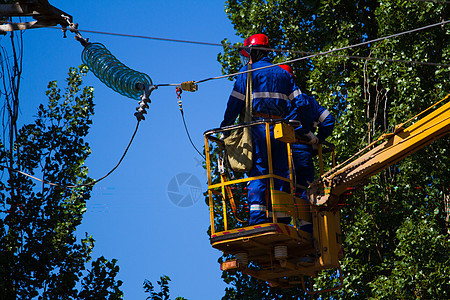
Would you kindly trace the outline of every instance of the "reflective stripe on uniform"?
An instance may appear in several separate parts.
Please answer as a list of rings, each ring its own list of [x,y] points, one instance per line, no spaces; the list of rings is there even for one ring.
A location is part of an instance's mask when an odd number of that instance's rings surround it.
[[[319,124],[320,123],[316,121],[314,122],[313,123],[313,128],[317,128]]]
[[[330,114],[330,112],[329,111],[325,109],[321,114],[318,119],[319,123],[322,123]]]
[[[250,211],[266,211],[266,206],[264,205],[263,205],[254,204],[250,205]]]
[[[289,100],[292,100],[299,95],[303,93],[300,91],[302,90],[298,89],[296,90],[289,95]]]
[[[231,96],[232,96],[240,100],[245,101],[245,95],[238,92],[234,90],[233,90],[231,94]]]
[[[254,92],[253,94],[253,98],[272,98],[286,100],[289,98],[284,94],[282,93],[268,92]]]

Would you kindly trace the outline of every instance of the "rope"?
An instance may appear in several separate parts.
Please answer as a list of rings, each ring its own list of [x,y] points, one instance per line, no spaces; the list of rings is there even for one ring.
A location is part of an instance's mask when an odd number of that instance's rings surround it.
[[[9,170],[18,173],[36,180],[49,185],[63,188],[67,189],[71,188],[75,188],[87,186],[91,186],[96,184],[107,177],[115,171],[121,163],[124,158],[126,155],[133,141],[138,129],[139,125],[139,120],[136,125],[136,127],[132,136],[122,156],[119,161],[114,168],[110,170],[107,174],[100,178],[96,180],[94,180],[88,183],[79,185],[64,185],[50,182],[36,177],[19,170],[6,166],[0,165],[0,168]]]

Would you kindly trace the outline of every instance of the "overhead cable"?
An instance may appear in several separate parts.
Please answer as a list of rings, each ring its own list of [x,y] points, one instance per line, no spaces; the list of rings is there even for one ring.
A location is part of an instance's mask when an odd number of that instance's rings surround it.
[[[190,142],[193,147],[202,158],[205,162],[206,160],[206,159],[204,155],[200,152],[193,142],[190,136],[190,135],[185,119],[184,114],[184,110],[182,105],[181,96],[182,92],[182,88],[178,87],[177,87],[176,91],[177,97],[179,101],[178,102],[179,108],[181,115],[184,127],[187,135]]]
[[[122,156],[114,168],[111,169],[107,174],[102,177],[98,179],[85,184],[75,185],[66,185],[50,182],[46,180],[41,179],[24,172],[7,166],[1,165],[0,166],[1,169],[7,169],[13,172],[15,172],[49,185],[64,188],[76,188],[88,186],[92,186],[96,184],[107,177],[117,169],[126,155],[133,141],[138,129],[139,125],[140,122],[138,121],[135,128],[134,132]]]
[[[232,45],[228,45],[220,43],[216,43],[206,42],[187,40],[168,38],[155,37],[142,35],[129,34],[109,32],[104,31],[100,31],[81,29],[77,28],[78,32],[98,34],[116,36],[122,37],[137,38],[153,40],[182,43],[202,45],[211,46],[227,46],[233,48],[242,48],[242,46]],[[38,26],[40,27],[47,28],[56,29],[60,30],[60,27],[52,26]]]
[[[410,30],[402,32],[388,36],[375,39],[343,47],[329,50],[324,52],[313,54],[306,56],[286,61],[267,66],[262,67],[249,70],[221,76],[213,77],[193,82],[196,83],[200,83],[216,79],[220,79],[234,76],[251,72],[259,70],[273,67],[279,65],[291,63],[319,56],[327,55],[327,54],[348,49],[358,47],[364,45],[373,43],[388,39],[423,30],[448,23],[450,22],[450,20],[445,21]],[[265,48],[257,47],[260,49],[264,49]]]
[[[145,39],[169,42],[185,43],[190,44],[203,45],[208,46],[229,47],[227,48],[241,49],[245,47],[233,44],[227,44],[207,42],[178,39],[157,37],[140,35],[130,34],[117,33],[102,31],[87,30],[77,29],[77,31],[82,32],[115,36],[124,37]],[[361,56],[335,55],[326,54],[309,52],[294,50],[285,49],[265,48],[262,47],[257,49],[259,49],[272,51],[277,52],[282,52],[293,54],[304,54],[316,56],[323,55],[327,55],[337,57],[341,57],[355,59],[372,60],[413,64],[429,65],[436,66],[449,67],[450,64],[427,62],[418,61],[398,60],[386,58],[365,57]],[[450,21],[445,21],[440,23],[435,24],[415,30],[411,31],[411,32],[424,29],[435,26],[442,25]],[[52,26],[48,27],[49,28],[56,29],[60,29],[59,27]],[[374,42],[378,40],[373,40],[366,43]],[[333,51],[344,50],[342,49],[337,49]],[[386,38],[394,37],[390,36]],[[359,47],[362,44],[358,44]]]

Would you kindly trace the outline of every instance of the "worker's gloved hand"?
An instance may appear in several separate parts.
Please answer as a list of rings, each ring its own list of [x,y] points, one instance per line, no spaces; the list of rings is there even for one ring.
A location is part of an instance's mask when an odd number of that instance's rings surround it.
[[[316,135],[311,132],[309,132],[305,135],[310,139],[309,143],[314,145],[319,143],[319,140]]]

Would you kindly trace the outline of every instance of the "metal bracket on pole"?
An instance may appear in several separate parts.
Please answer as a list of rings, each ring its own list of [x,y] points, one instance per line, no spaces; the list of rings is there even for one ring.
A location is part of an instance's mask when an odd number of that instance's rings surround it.
[[[21,30],[44,27],[60,25],[65,29],[67,26],[67,22],[63,15],[69,17],[71,21],[73,17],[49,4],[48,0],[18,0],[14,3],[10,4],[0,4],[0,22],[2,23],[0,26],[0,34],[5,34],[11,31]],[[16,23],[8,23],[4,20],[13,17],[33,17],[36,21]]]

